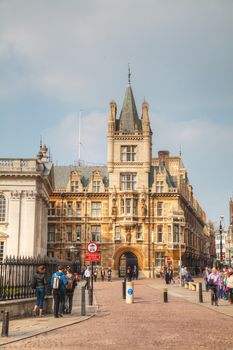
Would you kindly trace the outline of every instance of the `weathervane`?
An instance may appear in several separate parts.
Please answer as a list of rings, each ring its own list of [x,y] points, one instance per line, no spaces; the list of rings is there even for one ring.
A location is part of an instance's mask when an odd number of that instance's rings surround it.
[[[128,84],[131,85],[131,74],[130,67],[130,63],[128,63]]]

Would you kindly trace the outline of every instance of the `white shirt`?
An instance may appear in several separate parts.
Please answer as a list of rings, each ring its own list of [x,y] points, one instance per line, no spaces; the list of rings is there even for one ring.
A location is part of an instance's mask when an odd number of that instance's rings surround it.
[[[91,271],[88,269],[86,269],[84,273],[85,278],[86,277],[90,277],[91,275]]]

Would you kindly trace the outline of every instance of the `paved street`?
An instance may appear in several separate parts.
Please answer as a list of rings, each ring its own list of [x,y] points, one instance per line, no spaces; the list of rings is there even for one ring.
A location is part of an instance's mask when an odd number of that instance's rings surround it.
[[[94,288],[99,309],[96,316],[86,321],[8,345],[2,347],[2,349],[100,349],[171,349],[233,349],[233,340],[232,333],[233,317],[225,315],[233,315],[232,311],[233,307],[224,301],[219,308],[209,306],[209,294],[205,292],[206,302],[202,305],[198,304],[197,297],[198,293],[186,290],[176,286],[169,286],[169,303],[163,303],[163,296],[162,292],[164,285],[162,280],[140,280],[135,282],[135,304],[127,305],[122,299],[122,281],[104,282],[97,282]]]

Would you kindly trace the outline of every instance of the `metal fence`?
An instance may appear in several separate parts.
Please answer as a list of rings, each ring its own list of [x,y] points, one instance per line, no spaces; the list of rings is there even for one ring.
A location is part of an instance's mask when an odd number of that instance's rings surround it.
[[[46,278],[48,285],[47,294],[51,294],[50,282],[52,274],[57,271],[57,266],[60,265],[67,266],[67,265],[71,266],[73,272],[77,272],[78,265],[69,261],[60,261],[53,258],[46,258],[16,257],[7,257],[4,261],[0,263],[0,300],[9,300],[29,298],[35,296],[35,290],[31,288],[31,283],[39,265],[44,264],[46,267]]]

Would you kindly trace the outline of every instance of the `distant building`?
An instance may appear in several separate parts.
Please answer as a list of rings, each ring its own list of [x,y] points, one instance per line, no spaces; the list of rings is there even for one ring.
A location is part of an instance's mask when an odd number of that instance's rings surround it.
[[[0,262],[6,255],[17,256],[43,256],[47,254],[47,229],[48,217],[47,212],[49,201],[49,196],[52,192],[53,184],[53,168],[52,164],[48,159],[46,146],[41,146],[37,159],[0,159]]]
[[[180,156],[170,156],[169,151],[160,151],[157,157],[153,158],[152,153],[152,133],[149,116],[149,104],[144,101],[142,105],[142,114],[139,118],[132,90],[129,82],[120,114],[117,113],[117,105],[113,100],[110,104],[110,110],[108,120],[108,152],[107,167],[73,166],[54,166],[54,189],[50,197],[50,205],[48,215],[48,255],[56,257],[77,260],[81,266],[85,264],[86,244],[91,241],[99,243],[99,251],[101,258],[99,264],[105,267],[111,266],[115,275],[124,277],[126,267],[136,265],[141,275],[151,277],[155,272],[165,265],[170,264],[177,270],[180,261],[185,265],[193,269],[197,266],[201,268],[212,261],[213,255],[210,251],[210,236],[207,229],[205,214],[196,199],[188,179],[188,174]]]

